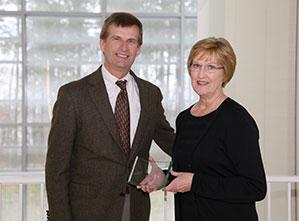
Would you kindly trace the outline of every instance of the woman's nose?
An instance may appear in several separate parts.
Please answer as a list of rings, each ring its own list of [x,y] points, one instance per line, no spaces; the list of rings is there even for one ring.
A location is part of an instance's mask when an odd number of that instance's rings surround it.
[[[198,77],[201,78],[205,75],[205,67],[204,67],[200,69],[199,69],[197,73]]]

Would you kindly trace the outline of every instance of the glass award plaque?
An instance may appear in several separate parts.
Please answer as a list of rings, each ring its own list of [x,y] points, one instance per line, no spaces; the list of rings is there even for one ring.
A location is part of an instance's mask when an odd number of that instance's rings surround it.
[[[128,179],[128,183],[135,186],[139,185],[146,176],[148,175],[149,171],[149,164],[148,160],[141,158],[137,156],[134,162]]]
[[[137,156],[135,159],[133,166],[128,179],[128,183],[137,187],[146,177],[148,182],[155,186],[155,189],[160,189],[166,186],[170,182],[168,182],[171,175],[170,173],[172,169],[172,162],[166,161],[162,161],[148,160]]]
[[[171,176],[172,166],[172,162],[171,160],[168,164],[168,166],[167,170],[163,170],[163,171],[165,175],[164,179],[162,183],[159,187],[158,189],[161,189],[165,187],[170,183],[172,175]]]

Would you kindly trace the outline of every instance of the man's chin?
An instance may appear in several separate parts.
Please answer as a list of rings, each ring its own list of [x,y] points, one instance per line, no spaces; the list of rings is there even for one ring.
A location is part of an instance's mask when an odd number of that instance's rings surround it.
[[[119,63],[115,66],[120,69],[125,69],[129,70],[131,68],[132,64],[133,63],[129,63],[125,62],[127,63],[121,62],[123,63]]]

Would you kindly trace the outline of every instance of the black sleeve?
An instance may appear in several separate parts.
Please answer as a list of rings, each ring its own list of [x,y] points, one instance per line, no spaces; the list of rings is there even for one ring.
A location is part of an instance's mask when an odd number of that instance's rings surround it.
[[[226,153],[225,153],[232,163],[235,169],[235,176],[211,176],[203,174],[194,174],[191,190],[192,191],[204,197],[235,203],[244,203],[262,200],[266,194],[266,183],[265,174],[262,161],[259,144],[259,138],[258,129],[252,117],[247,112],[239,111],[233,118],[230,124],[227,128],[225,141],[226,149]]]

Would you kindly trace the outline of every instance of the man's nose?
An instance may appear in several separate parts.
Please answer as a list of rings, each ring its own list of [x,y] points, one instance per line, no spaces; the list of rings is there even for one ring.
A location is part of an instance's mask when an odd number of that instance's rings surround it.
[[[128,48],[128,43],[126,41],[122,41],[120,46],[121,50],[126,51]]]

